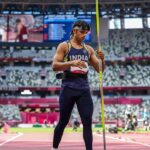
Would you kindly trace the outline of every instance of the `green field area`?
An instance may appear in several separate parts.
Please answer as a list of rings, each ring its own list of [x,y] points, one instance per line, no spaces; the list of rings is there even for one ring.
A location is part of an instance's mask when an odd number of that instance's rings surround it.
[[[53,133],[54,129],[55,128],[46,128],[40,127],[38,128],[10,128],[10,132],[14,132],[29,133]],[[78,128],[77,131],[74,131],[73,128],[66,128],[65,131],[66,133],[77,132],[82,132],[83,130],[83,128]],[[103,129],[93,128],[93,131],[97,132],[95,131],[100,131]]]
[[[24,133],[53,133],[54,129],[55,128],[49,128],[37,127],[39,128],[34,127],[32,128],[10,128],[10,132],[13,133],[19,132]],[[65,129],[65,133],[78,132],[82,132],[83,130],[83,128],[78,128],[77,131],[74,131],[73,128],[70,127],[69,129],[69,127]],[[150,133],[150,131],[144,131],[143,129],[139,129],[135,131],[126,131],[126,133],[130,132],[141,133]],[[94,133],[95,132],[102,132],[102,128],[96,128],[98,127],[92,129]],[[118,129],[118,133],[121,133],[122,131],[122,129]],[[108,132],[107,129],[106,132]]]

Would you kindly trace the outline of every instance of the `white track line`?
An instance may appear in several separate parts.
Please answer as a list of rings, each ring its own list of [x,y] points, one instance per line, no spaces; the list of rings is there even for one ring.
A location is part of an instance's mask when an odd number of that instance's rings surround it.
[[[125,142],[137,144],[145,146],[150,147],[150,144],[148,144],[140,142],[133,141],[129,139],[123,138],[119,139],[121,138],[112,137],[110,136],[106,136],[106,138],[112,139],[120,141],[124,141]],[[94,135],[98,136],[102,136],[100,137],[104,136],[96,133],[94,133],[94,134]]]
[[[0,142],[0,146],[2,146],[7,143],[10,142],[23,135],[23,133],[20,133],[16,135],[17,136],[12,137],[9,139],[1,143]]]
[[[33,140],[23,140],[25,139],[21,140],[13,141],[17,143],[18,142],[52,142],[50,138],[50,140],[41,140],[43,139],[39,140],[38,139],[36,140],[37,139]],[[63,140],[62,138],[62,142],[71,142],[75,143],[82,142],[81,140]]]

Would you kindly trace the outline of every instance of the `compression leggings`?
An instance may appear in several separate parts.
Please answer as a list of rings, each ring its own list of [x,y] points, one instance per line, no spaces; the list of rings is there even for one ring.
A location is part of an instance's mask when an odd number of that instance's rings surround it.
[[[85,144],[86,150],[92,150],[93,137],[92,134],[92,120],[93,108],[93,104],[91,96],[90,91],[89,89],[79,90],[74,89],[66,87],[64,87],[61,92],[59,101],[60,103],[60,118],[58,123],[54,131],[53,143],[53,147],[56,148],[58,148],[60,142],[63,134],[64,129],[68,123],[70,118],[73,107],[75,103],[76,103],[81,119],[83,126],[83,136]]]

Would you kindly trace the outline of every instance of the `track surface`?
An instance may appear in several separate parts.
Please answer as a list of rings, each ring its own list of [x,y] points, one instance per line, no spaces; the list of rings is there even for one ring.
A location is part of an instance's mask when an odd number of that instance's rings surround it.
[[[53,135],[48,133],[36,133],[32,134],[26,133],[25,134],[21,133],[14,133],[12,134],[0,134],[0,150],[50,150],[52,145],[52,139]],[[107,147],[106,145],[107,150],[150,150],[150,134],[106,134],[106,139]],[[78,133],[74,132],[72,133],[65,133],[59,147],[59,150],[85,150],[84,144],[82,136],[82,133]],[[93,133],[94,137],[93,142],[93,150],[102,150],[103,148],[103,139],[101,134]]]

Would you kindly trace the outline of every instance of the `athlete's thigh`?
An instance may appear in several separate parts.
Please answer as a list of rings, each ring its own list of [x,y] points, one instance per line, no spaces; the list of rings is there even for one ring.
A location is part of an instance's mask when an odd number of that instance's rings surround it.
[[[71,113],[72,110],[75,102],[74,98],[73,100],[74,91],[68,87],[63,87],[62,91],[61,91],[59,99],[60,109],[60,118],[64,118],[68,119],[70,117]]]
[[[85,90],[84,91],[81,95],[81,96],[77,101],[77,106],[79,113],[81,117],[82,120],[82,118],[86,119],[84,118],[89,119],[93,118],[92,117],[93,111],[93,104],[91,94],[89,89]]]

